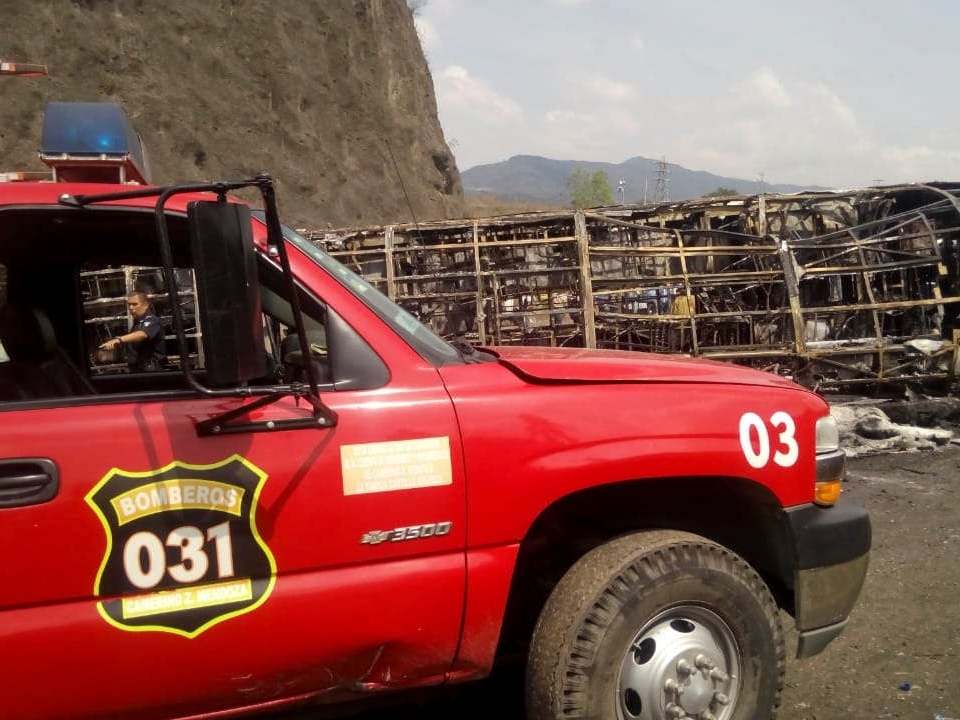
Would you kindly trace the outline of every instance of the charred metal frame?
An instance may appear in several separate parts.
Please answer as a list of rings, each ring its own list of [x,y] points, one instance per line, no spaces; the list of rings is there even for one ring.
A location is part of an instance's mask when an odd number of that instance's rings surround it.
[[[957,375],[960,317],[960,183],[869,188],[846,192],[706,198],[656,206],[617,206],[565,213],[539,213],[472,220],[305,233],[310,238],[445,336],[485,344],[535,344],[681,353],[742,363],[787,375],[813,388],[832,389],[910,382],[952,382]]]

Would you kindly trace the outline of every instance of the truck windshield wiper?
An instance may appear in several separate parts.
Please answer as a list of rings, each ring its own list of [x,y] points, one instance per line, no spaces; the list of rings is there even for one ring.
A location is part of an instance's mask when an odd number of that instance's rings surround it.
[[[474,355],[478,351],[470,344],[461,340],[450,340],[449,343],[451,345],[459,351],[462,357]]]
[[[457,350],[462,360],[468,364],[477,364],[487,362],[491,360],[493,356],[481,349],[478,349],[467,342],[462,340],[451,340],[447,342]]]

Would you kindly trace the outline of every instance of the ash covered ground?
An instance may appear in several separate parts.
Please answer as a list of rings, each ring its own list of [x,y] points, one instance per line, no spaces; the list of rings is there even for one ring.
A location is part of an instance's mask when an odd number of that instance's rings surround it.
[[[848,466],[847,494],[869,508],[874,530],[871,565],[863,593],[845,634],[814,659],[789,664],[781,718],[792,720],[855,718],[960,719],[960,685],[956,671],[960,640],[960,459],[960,449],[951,448],[938,452],[883,454],[851,461]]]

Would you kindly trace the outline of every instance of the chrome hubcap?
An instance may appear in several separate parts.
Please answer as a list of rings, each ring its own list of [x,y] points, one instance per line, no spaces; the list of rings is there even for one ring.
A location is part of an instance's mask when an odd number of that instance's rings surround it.
[[[630,645],[621,664],[618,682],[618,713],[620,720],[671,720],[685,718],[704,720],[727,720],[732,716],[739,693],[741,678],[741,655],[732,631],[717,614],[705,608],[691,605],[674,607],[659,614],[644,626]]]

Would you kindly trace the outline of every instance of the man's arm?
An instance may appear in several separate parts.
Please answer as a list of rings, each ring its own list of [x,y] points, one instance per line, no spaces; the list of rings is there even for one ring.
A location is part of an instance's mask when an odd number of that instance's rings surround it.
[[[111,350],[117,347],[121,344],[134,344],[158,337],[161,333],[162,329],[160,319],[152,315],[145,318],[142,322],[142,329],[135,330],[123,335],[111,339],[98,346],[103,349]]]
[[[100,349],[112,350],[122,344],[133,344],[145,341],[149,337],[147,333],[142,330],[138,330],[110,339],[100,345]]]

